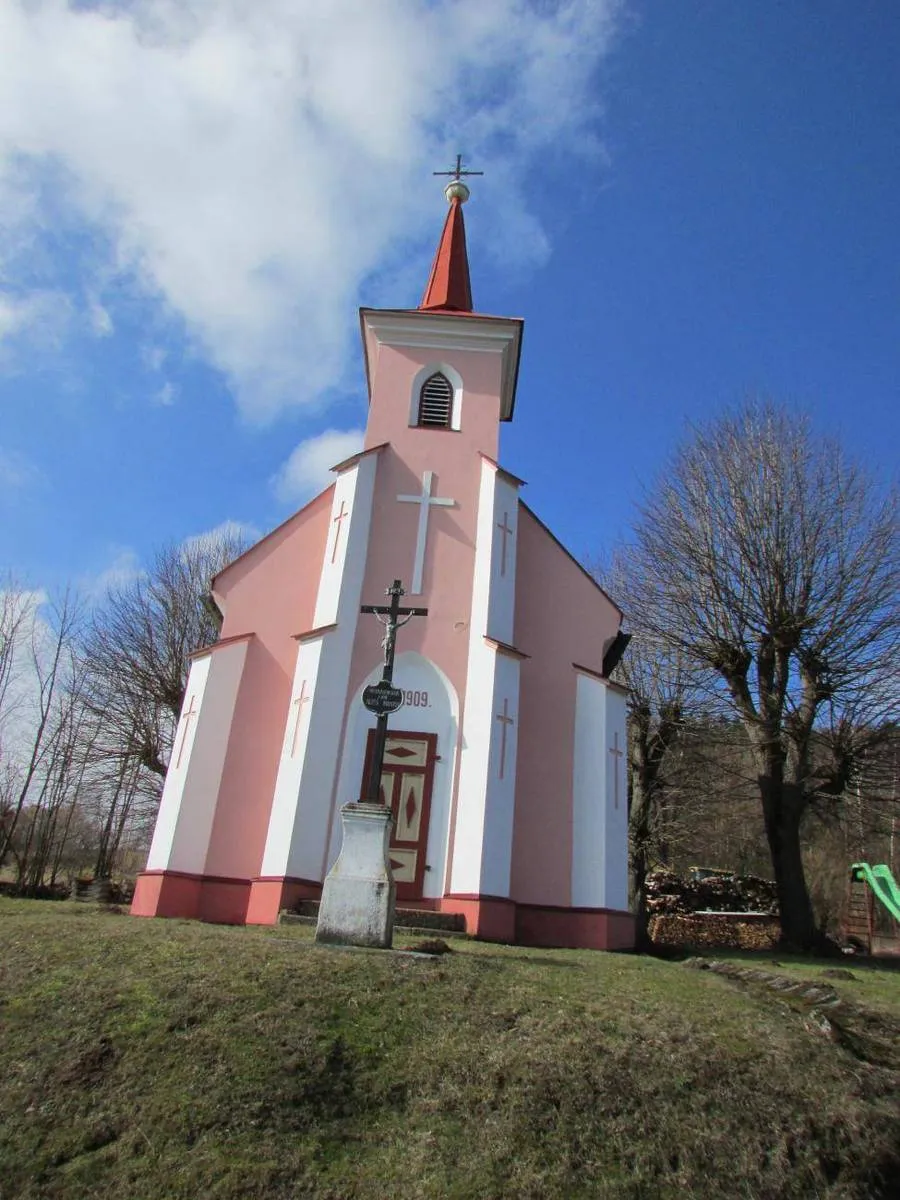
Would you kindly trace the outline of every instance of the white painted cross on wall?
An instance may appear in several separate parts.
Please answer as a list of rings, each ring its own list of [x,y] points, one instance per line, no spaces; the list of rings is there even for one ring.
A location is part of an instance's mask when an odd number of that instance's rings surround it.
[[[292,702],[292,707],[296,707],[296,715],[291,745],[290,757],[294,758],[296,750],[299,730],[303,712],[303,706],[311,700],[311,696],[306,691],[307,681],[304,679],[302,683],[300,694]]]
[[[176,769],[180,768],[188,731],[190,721],[198,715],[198,711],[194,707],[194,702],[195,698],[192,694],[190,701],[189,707],[183,712],[182,717],[183,724],[180,744],[175,765]]]
[[[336,559],[342,524],[345,519],[350,515],[346,508],[343,498],[341,502],[340,510],[332,520],[332,524],[337,526],[335,532],[331,558],[331,563],[334,564]]]
[[[610,748],[608,752],[613,758],[614,794],[615,809],[619,809],[619,762],[624,755],[623,751],[618,747],[618,732],[614,731],[614,745]]]
[[[431,496],[433,471],[423,471],[422,492],[418,495],[399,495],[396,499],[400,502],[414,503],[420,505],[414,565],[410,594],[421,594],[422,589],[428,525],[428,514],[432,505],[451,507],[455,505],[454,499]]]
[[[502,713],[497,713],[495,719],[501,724],[501,746],[498,776],[500,780],[504,779],[506,762],[507,738],[507,729],[515,724],[514,718],[509,715],[508,706],[508,699],[504,697]]]
[[[507,565],[507,538],[514,532],[513,528],[509,526],[508,517],[508,512],[503,512],[503,523],[497,523],[497,527],[501,532],[502,538],[501,561],[501,567],[500,571],[501,577],[505,577]]]

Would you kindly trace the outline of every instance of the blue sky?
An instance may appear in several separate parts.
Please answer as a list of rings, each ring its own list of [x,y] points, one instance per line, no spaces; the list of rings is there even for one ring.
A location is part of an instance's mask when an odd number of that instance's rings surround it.
[[[6,219],[0,250],[0,563],[35,588],[75,581],[90,590],[137,567],[158,544],[199,534],[231,520],[263,533],[301,504],[366,419],[356,306],[413,307],[419,300],[446,209],[434,171],[460,150],[484,173],[465,211],[476,308],[526,319],[516,420],[503,430],[503,463],[530,482],[524,498],[577,555],[596,557],[626,534],[642,488],[652,482],[689,419],[704,419],[754,393],[802,406],[885,479],[897,469],[900,352],[900,7],[885,3],[784,0],[548,4],[334,0],[328,6],[224,0],[95,6],[0,1],[0,201]]]

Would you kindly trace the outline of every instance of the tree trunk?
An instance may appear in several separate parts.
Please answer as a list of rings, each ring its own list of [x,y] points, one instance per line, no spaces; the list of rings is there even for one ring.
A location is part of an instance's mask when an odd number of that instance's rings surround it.
[[[646,950],[650,944],[646,903],[646,876],[648,872],[648,853],[650,829],[650,793],[639,778],[639,773],[635,770],[632,774],[629,822],[630,843],[629,864],[629,887],[631,907],[635,918],[635,948],[640,951]]]
[[[784,781],[781,764],[758,777],[767,837],[775,878],[781,928],[781,942],[787,948],[800,951],[821,950],[824,939],[817,929],[804,873],[800,840],[800,824],[803,808],[797,787]]]

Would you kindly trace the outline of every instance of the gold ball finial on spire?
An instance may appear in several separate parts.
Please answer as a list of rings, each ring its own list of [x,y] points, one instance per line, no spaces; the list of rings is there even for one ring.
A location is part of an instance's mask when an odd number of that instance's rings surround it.
[[[460,179],[453,179],[444,187],[444,194],[448,204],[455,199],[464,204],[469,198],[470,194],[470,190],[466,184]]]
[[[462,166],[462,154],[457,154],[455,167],[449,171],[439,172],[432,172],[436,176],[451,176],[450,180],[444,189],[444,194],[448,204],[456,200],[463,204],[469,199],[470,191],[467,185],[463,181],[463,176],[483,175],[482,171],[472,171],[464,170]]]

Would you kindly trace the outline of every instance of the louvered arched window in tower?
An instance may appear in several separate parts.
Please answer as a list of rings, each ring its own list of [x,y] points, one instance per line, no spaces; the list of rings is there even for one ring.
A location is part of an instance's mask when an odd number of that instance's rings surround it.
[[[429,377],[420,388],[417,425],[424,427],[450,428],[453,409],[453,387],[448,379],[441,373],[437,372]]]

